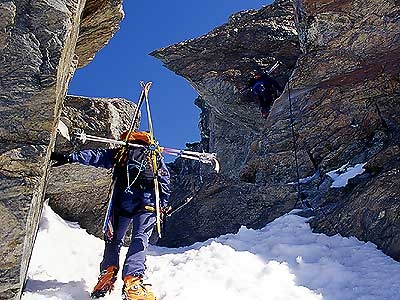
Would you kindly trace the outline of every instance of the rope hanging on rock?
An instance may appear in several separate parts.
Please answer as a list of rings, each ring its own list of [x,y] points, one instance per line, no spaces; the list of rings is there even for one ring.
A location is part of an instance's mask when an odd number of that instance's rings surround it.
[[[296,177],[297,181],[296,185],[297,191],[297,199],[294,205],[294,207],[296,207],[298,202],[300,201],[303,207],[303,208],[314,209],[308,201],[303,200],[302,195],[302,193],[300,183],[299,165],[298,162],[298,155],[297,140],[295,134],[294,125],[293,108],[291,95],[290,78],[289,79],[287,84],[288,92],[289,108],[290,120],[292,137],[293,141],[294,151],[294,156],[296,172]]]

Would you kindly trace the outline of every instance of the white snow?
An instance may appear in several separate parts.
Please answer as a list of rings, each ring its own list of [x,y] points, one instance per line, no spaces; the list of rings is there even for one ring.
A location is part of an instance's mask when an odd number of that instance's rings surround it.
[[[344,238],[338,235],[331,237],[321,234],[312,233],[306,219],[292,214],[288,214],[277,219],[260,230],[250,230],[243,227],[237,234],[229,234],[187,247],[171,249],[151,246],[147,262],[148,270],[147,275],[158,300],[219,300],[223,299],[236,300],[318,300],[392,300],[399,299],[400,283],[400,265],[377,249],[374,244],[361,242],[355,238]],[[103,241],[90,235],[76,224],[65,222],[45,204],[41,223],[30,266],[23,300],[76,300],[89,299],[90,291],[97,281],[98,267],[103,249]],[[119,277],[115,290],[103,299],[110,300],[121,299],[122,281]],[[124,247],[121,256],[122,262],[126,251]]]
[[[364,173],[365,169],[363,168],[366,163],[361,163],[354,166],[355,167],[350,167],[346,164],[339,168],[335,170],[328,172],[327,175],[333,179],[333,183],[331,185],[332,189],[333,188],[345,187],[347,184],[349,179],[353,178],[358,175]]]

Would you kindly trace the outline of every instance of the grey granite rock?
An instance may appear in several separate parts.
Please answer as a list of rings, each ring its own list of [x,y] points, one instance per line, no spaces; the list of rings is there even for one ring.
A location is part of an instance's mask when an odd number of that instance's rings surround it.
[[[64,0],[60,1],[48,0],[27,1],[23,0],[13,0],[0,2],[0,168],[0,214],[1,218],[0,235],[0,256],[3,258],[0,263],[0,299],[19,299],[22,290],[38,227],[44,196],[44,188],[46,183],[49,155],[54,146],[58,121],[69,81],[77,65],[77,60],[75,50],[81,24],[81,17],[86,4],[96,7],[96,1]],[[116,1],[111,1],[113,8],[117,6]],[[109,32],[114,32],[116,28],[110,28]],[[93,52],[98,50],[100,46],[93,48]],[[106,39],[102,37],[102,45]],[[109,39],[111,34],[105,34]],[[95,27],[95,22],[90,23]]]

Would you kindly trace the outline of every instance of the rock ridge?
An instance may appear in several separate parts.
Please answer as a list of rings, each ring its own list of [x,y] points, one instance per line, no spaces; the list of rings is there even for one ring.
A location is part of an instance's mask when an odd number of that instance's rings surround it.
[[[1,221],[0,238],[0,255],[3,259],[0,263],[0,299],[20,299],[33,246],[37,231],[43,203],[50,153],[54,147],[57,126],[69,82],[78,64],[83,67],[114,33],[122,16],[121,12],[121,1],[101,1],[105,4],[100,10],[96,9],[99,3],[93,0],[39,0],[35,1],[17,0],[0,1],[0,117],[1,121],[0,126],[0,217]],[[94,10],[105,17],[96,26],[96,21],[91,16]],[[89,35],[96,41],[96,47],[88,47],[83,44],[90,42]],[[85,25],[81,17],[85,9],[86,4]],[[80,30],[86,36],[80,36]]]
[[[200,125],[203,140],[196,147],[207,147],[219,156],[223,169],[221,175],[216,178],[209,171],[200,184],[195,175],[197,166],[179,161],[173,166],[173,180],[179,191],[173,195],[172,203],[180,203],[189,196],[195,198],[167,222],[167,236],[158,243],[169,246],[181,246],[229,232],[236,232],[241,225],[257,229],[302,203],[297,191],[316,209],[311,224],[316,231],[331,234],[338,233],[374,243],[387,254],[400,261],[399,247],[400,227],[398,215],[399,207],[399,110],[399,36],[398,1],[371,1],[367,3],[356,1],[323,1],[299,0],[295,1],[278,1],[257,11],[246,11],[233,15],[227,23],[201,37],[154,51],[152,55],[160,59],[167,68],[187,79],[200,94],[196,102],[202,109]],[[254,69],[271,65],[277,59],[284,64],[275,74],[279,82],[286,87],[284,92],[275,102],[267,122],[257,118],[257,108],[249,97],[239,95],[237,91],[246,81]],[[364,173],[354,178],[344,188],[333,188],[329,172],[345,166],[353,166],[364,163]],[[298,169],[295,162],[294,145],[297,149]],[[297,171],[301,183],[297,187]]]

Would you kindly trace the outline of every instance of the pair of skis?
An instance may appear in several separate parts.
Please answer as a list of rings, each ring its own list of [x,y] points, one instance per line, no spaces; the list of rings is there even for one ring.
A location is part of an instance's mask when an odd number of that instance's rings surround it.
[[[114,210],[113,203],[114,189],[117,178],[113,173],[112,183],[109,190],[108,197],[108,203],[107,210],[103,226],[103,232],[105,240],[110,241],[112,240],[114,233],[113,225],[114,219]],[[135,123],[137,122],[139,114],[143,101],[148,102],[148,95],[152,82],[144,83],[142,80],[140,83],[142,89],[131,123],[126,136],[125,141],[120,141],[127,149],[129,145],[129,138],[130,134],[134,129]],[[90,139],[83,138],[85,133],[79,133],[80,138],[83,142]],[[99,137],[96,141],[103,142],[108,142],[108,139]],[[159,194],[158,197],[156,195],[156,203],[158,198],[159,203]],[[152,139],[154,139],[153,133],[151,132]],[[157,220],[160,214],[158,210],[157,216],[158,214]],[[157,188],[156,193],[157,195],[158,190]],[[157,171],[155,170],[155,176]],[[157,222],[161,222],[158,219]],[[156,205],[157,208],[157,202]]]

